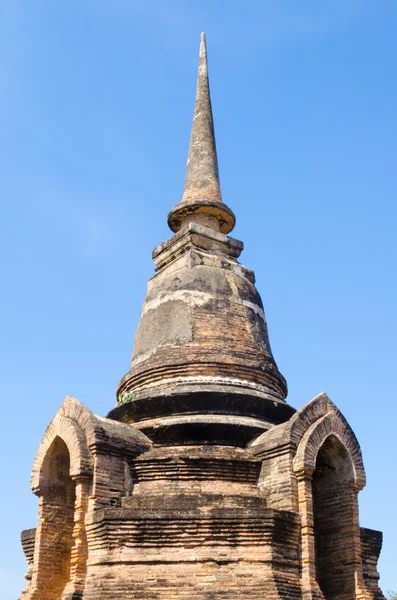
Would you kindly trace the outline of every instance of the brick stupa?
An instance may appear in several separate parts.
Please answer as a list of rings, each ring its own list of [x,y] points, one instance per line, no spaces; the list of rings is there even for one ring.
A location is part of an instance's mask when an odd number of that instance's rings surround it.
[[[254,273],[237,261],[244,244],[228,236],[235,224],[234,213],[222,202],[209,88],[205,39],[202,35],[196,101],[183,197],[167,217],[174,235],[154,250],[155,276],[150,280],[135,340],[131,368],[118,385],[116,405],[106,418],[97,416],[75,398],[67,397],[44,434],[34,464],[30,486],[39,499],[38,528],[22,532],[22,543],[29,565],[22,600],[235,600],[376,600],[383,600],[376,567],[382,540],[380,532],[360,528],[357,497],[366,480],[359,443],[346,420],[324,392],[297,411],[286,403],[287,385],[272,356],[262,302],[255,285]]]

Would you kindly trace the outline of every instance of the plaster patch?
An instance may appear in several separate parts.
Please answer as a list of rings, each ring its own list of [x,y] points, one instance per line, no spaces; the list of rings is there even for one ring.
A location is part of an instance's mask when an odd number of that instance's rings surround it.
[[[179,294],[167,294],[168,299],[158,303],[155,310],[151,310],[142,313],[135,339],[132,361],[135,364],[142,361],[142,356],[147,356],[147,353],[155,352],[159,346],[172,345],[182,346],[193,340],[192,314],[192,310],[189,304],[177,297]],[[170,301],[169,296],[174,296],[174,302]]]
[[[176,301],[181,301],[191,307],[203,306],[212,299],[212,295],[208,293],[194,290],[178,290],[171,292],[160,292],[157,297],[145,303],[142,309],[142,316],[152,310],[156,310],[159,306],[167,302]]]
[[[241,300],[241,303],[246,307],[252,309],[266,324],[266,320],[264,312],[262,308],[258,305],[251,302],[245,300]]]

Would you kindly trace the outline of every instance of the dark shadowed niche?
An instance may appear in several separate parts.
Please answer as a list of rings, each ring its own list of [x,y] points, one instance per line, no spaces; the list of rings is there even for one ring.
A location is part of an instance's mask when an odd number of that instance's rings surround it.
[[[60,437],[56,437],[51,445],[43,462],[43,479],[44,483],[42,500],[43,504],[43,517],[41,523],[41,535],[39,557],[39,562],[42,596],[42,600],[51,600],[60,599],[70,576],[71,553],[73,541],[74,511],[75,499],[75,485],[70,475],[70,457],[68,449],[65,443]]]
[[[316,555],[316,568],[317,580],[326,600],[355,600],[355,568],[354,545],[354,493],[353,489],[354,475],[351,459],[349,454],[337,437],[330,435],[317,453],[316,468],[313,474],[313,508]]]

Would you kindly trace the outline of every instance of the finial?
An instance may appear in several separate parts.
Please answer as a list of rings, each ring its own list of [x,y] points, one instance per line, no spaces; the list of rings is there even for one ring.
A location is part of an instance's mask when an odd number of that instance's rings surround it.
[[[201,34],[196,98],[186,171],[184,190],[181,202],[172,209],[168,217],[168,224],[173,231],[177,231],[183,226],[191,222],[198,223],[227,234],[234,228],[235,220],[233,212],[222,202],[212,110],[208,74],[208,66],[205,33]]]

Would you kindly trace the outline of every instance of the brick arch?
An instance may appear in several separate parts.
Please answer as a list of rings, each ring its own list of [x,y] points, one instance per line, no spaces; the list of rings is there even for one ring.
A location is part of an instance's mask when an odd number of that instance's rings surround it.
[[[34,462],[31,479],[31,488],[37,494],[43,485],[45,485],[43,467],[44,462],[48,452],[56,438],[58,437],[65,443],[70,455],[70,477],[75,478],[82,476],[88,476],[92,475],[92,461],[88,450],[84,433],[80,426],[74,420],[62,415],[60,410],[56,415],[47,429],[41,442]]]
[[[74,398],[66,398],[47,429],[41,442],[34,463],[31,480],[31,488],[39,497],[39,522],[37,526],[32,569],[30,600],[52,600],[59,597],[74,597],[83,592],[86,574],[86,559],[88,551],[85,521],[93,474],[93,458],[86,439],[93,435],[93,414]],[[68,474],[63,473],[63,480],[54,485],[51,463],[54,459],[54,450],[58,466],[60,460],[67,460]]]
[[[92,448],[98,440],[99,429],[98,424],[99,418],[90,411],[85,405],[75,398],[71,396],[67,396],[64,401],[59,410],[60,414],[76,423],[84,435],[87,448]]]
[[[302,438],[310,426],[321,418],[331,412],[335,413],[345,426],[350,429],[349,425],[343,415],[327,395],[326,393],[322,392],[311,400],[294,414],[287,425],[289,438],[296,448],[297,448]],[[351,434],[355,437],[353,432],[351,429]]]
[[[365,485],[366,479],[360,446],[352,430],[344,418],[341,418],[341,414],[331,411],[311,424],[301,439],[293,462],[293,469],[296,474],[303,472],[309,473],[313,473],[316,466],[316,461],[319,449],[322,447],[327,438],[331,436],[337,437],[346,450],[352,463],[355,483],[358,489],[362,489]]]

